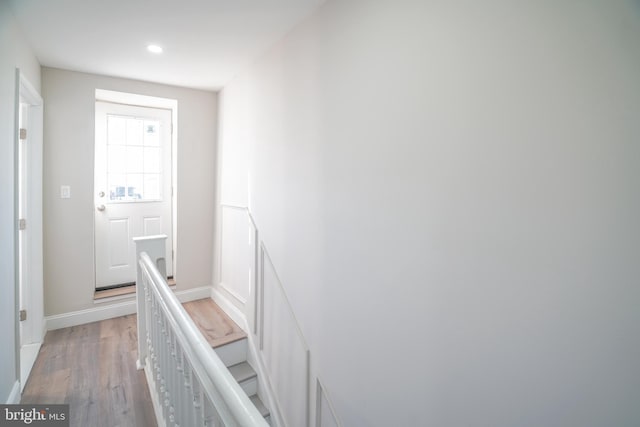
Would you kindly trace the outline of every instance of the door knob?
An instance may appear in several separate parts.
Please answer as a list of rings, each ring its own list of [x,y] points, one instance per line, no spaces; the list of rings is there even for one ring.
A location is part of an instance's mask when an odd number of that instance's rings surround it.
[[[99,193],[99,197],[103,197],[105,196],[105,192],[104,191],[100,191]]]
[[[105,205],[99,205],[98,207],[97,205],[97,210],[100,211],[104,211],[106,209]]]

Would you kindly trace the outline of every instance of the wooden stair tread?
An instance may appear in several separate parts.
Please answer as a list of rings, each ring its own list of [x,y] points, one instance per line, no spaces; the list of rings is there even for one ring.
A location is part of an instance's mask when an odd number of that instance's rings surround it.
[[[222,309],[210,298],[206,298],[199,300],[191,301],[183,304],[185,309],[210,345],[214,348],[246,338],[246,333],[224,313]]]

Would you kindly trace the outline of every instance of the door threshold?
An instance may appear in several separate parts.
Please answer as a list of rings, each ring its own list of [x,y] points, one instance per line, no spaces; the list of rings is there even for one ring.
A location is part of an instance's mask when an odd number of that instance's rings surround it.
[[[114,297],[132,295],[136,293],[136,287],[135,283],[129,285],[108,289],[94,291],[94,301]],[[172,288],[176,286],[175,279],[172,277],[167,280],[168,284]]]

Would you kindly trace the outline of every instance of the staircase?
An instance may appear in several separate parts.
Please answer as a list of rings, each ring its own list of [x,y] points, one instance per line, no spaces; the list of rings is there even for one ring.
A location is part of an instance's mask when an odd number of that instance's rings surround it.
[[[256,372],[247,361],[248,342],[246,337],[234,341],[214,348],[214,350],[223,362],[228,368],[234,378],[249,397],[258,410],[271,426],[270,413],[258,396],[258,378]]]
[[[246,335],[219,307],[210,299],[196,300],[182,304],[203,335],[247,395],[267,422],[271,425],[270,413],[258,395],[258,377],[252,366],[247,362],[248,342]]]

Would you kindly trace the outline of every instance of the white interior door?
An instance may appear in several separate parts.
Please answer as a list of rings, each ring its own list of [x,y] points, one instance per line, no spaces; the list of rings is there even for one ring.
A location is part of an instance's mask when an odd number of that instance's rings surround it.
[[[166,261],[168,275],[172,277],[172,234],[171,135],[172,127],[170,110],[101,102],[96,102],[95,175],[95,255],[96,289],[134,283],[136,274],[134,237],[163,234],[168,235]]]

